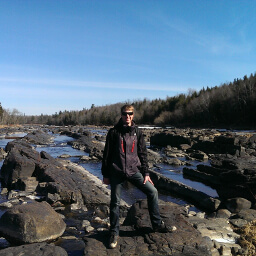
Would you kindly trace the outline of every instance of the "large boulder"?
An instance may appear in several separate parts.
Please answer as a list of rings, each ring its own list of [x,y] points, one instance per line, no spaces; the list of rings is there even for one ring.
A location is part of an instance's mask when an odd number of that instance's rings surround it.
[[[15,183],[21,178],[27,177],[31,177],[35,169],[35,164],[34,160],[29,157],[21,150],[17,148],[12,148],[5,160],[1,169],[1,178],[5,186],[12,188],[12,185]],[[34,153],[32,148],[23,147],[25,151],[29,151],[34,154],[36,154],[39,159],[40,157],[39,153],[35,152]]]
[[[233,213],[237,213],[244,209],[246,209],[246,210],[251,208],[252,204],[250,201],[244,198],[231,198],[226,201],[226,207],[229,211]]]
[[[1,235],[7,239],[11,243],[15,243],[20,244],[40,242],[55,239],[62,235],[65,231],[66,225],[60,215],[54,211],[52,207],[46,202],[31,202],[33,203],[28,203],[14,206],[13,208],[9,209],[4,213],[0,219],[0,231]]]

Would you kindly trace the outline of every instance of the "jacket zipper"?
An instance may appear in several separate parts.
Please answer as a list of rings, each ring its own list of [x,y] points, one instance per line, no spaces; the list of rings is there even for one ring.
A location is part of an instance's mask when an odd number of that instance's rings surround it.
[[[124,147],[123,138],[121,141],[122,152],[124,153],[125,151],[124,152]]]
[[[135,140],[133,140],[133,142],[131,152],[133,153],[135,145]]]
[[[122,138],[121,142],[122,152],[124,153],[125,152],[124,149],[124,143]],[[131,152],[133,153],[134,152],[135,142],[135,138],[133,141]]]

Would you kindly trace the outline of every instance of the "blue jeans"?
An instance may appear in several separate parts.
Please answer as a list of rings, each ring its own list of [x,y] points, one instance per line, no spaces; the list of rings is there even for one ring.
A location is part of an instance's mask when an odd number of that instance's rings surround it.
[[[159,226],[161,221],[160,216],[158,202],[158,192],[156,188],[148,181],[143,185],[144,179],[143,175],[139,172],[128,178],[115,175],[112,176],[110,181],[111,187],[111,191],[110,214],[110,232],[115,232],[119,236],[119,213],[120,199],[122,188],[122,184],[126,179],[134,185],[144,193],[145,193],[147,197],[148,207],[150,217],[152,226]]]

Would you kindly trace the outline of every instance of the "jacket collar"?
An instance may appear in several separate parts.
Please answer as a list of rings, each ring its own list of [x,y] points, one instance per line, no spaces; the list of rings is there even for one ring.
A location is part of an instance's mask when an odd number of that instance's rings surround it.
[[[118,122],[114,127],[115,128],[121,132],[123,133],[132,132],[135,128],[135,123],[136,122],[132,121],[132,125],[130,126],[124,125],[121,117]]]

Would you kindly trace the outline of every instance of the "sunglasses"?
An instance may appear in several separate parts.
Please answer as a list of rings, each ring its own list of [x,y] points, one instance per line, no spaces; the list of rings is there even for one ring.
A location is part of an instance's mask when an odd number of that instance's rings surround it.
[[[129,116],[133,115],[133,112],[122,112],[123,117],[124,116],[129,115]]]

